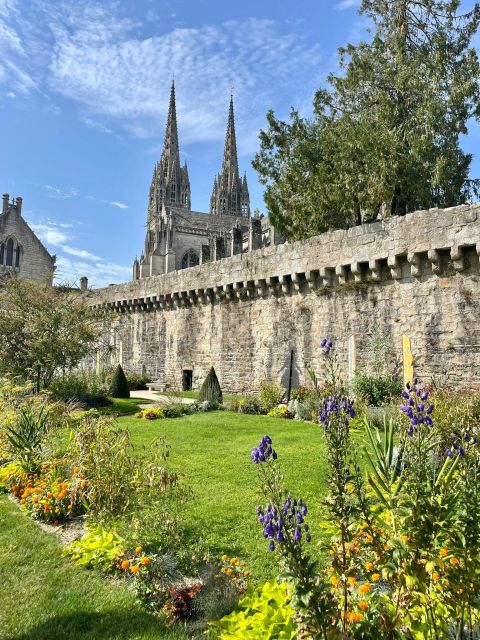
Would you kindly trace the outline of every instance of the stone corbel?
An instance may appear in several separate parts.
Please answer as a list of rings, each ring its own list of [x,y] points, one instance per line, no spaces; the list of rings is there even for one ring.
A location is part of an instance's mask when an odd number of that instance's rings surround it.
[[[407,255],[407,260],[410,265],[411,269],[411,275],[414,277],[418,277],[421,275],[420,258],[420,254],[413,252],[409,252]]]
[[[373,259],[369,260],[369,269],[371,273],[371,278],[373,281],[377,281],[377,282],[381,280],[381,274],[380,261],[376,259]]]
[[[231,300],[235,297],[234,293],[232,289],[232,284],[224,284],[223,287],[223,291],[225,295],[226,299]]]
[[[319,270],[319,284],[322,286],[327,287],[331,287],[332,285],[332,270],[326,267],[321,267]]]
[[[251,299],[255,297],[256,287],[255,289],[254,282],[252,281],[247,281],[245,284],[246,291],[247,295],[247,298]]]
[[[189,290],[188,295],[188,300],[191,305],[195,305],[197,301],[196,295],[194,290]]]
[[[359,262],[355,262],[351,264],[351,272],[354,278],[354,282],[362,282],[363,278],[363,274],[361,268],[361,263]]]
[[[241,293],[243,290],[243,282],[234,282],[233,285],[234,294],[239,300],[241,297]]]
[[[282,292],[287,295],[289,291],[289,287],[288,276],[284,275],[280,275],[282,276],[279,276],[279,282],[281,286]]]
[[[272,294],[274,294],[276,290],[276,284],[273,277],[268,277],[266,280],[266,284],[269,292]]]
[[[340,285],[342,285],[346,283],[346,270],[344,266],[342,265],[337,265],[335,269],[335,273],[338,278],[338,281]]]
[[[215,296],[214,290],[212,288],[207,288],[205,291],[205,295],[207,303],[208,302],[213,303]]]
[[[400,260],[399,261],[400,255],[390,255],[387,259],[387,265],[390,270],[391,277],[395,280],[401,279],[402,275],[402,270]]]
[[[465,263],[463,254],[461,248],[461,246],[457,245],[452,245],[450,252],[450,256],[454,266],[455,270],[458,272],[465,270]]]
[[[318,271],[308,271],[305,273],[305,277],[308,287],[309,290],[312,291],[316,289],[318,285]]]
[[[435,274],[439,274],[441,271],[441,261],[440,252],[436,249],[430,249],[428,252],[428,258],[431,263],[432,268],[432,272]]]
[[[293,273],[291,277],[294,289],[296,292],[300,292],[301,288],[301,283],[300,274],[296,273]]]
[[[257,293],[260,297],[264,297],[265,296],[267,291],[266,280],[264,279],[254,280],[254,287]]]

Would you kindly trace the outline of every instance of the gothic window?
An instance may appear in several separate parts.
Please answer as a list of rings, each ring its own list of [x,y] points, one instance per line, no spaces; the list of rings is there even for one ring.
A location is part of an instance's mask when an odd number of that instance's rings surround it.
[[[6,244],[6,266],[13,266],[14,252],[14,242],[12,238],[9,238]]]
[[[222,211],[225,212],[226,210],[226,200],[224,199],[222,199],[221,204]]]
[[[167,177],[168,175],[168,164],[169,163],[165,162],[164,167],[164,177]]]
[[[188,204],[188,193],[185,193],[184,196],[184,205],[187,206]]]
[[[20,245],[17,245],[15,252],[15,267],[20,267],[20,259],[21,249]]]
[[[4,261],[5,247],[5,245],[3,241],[0,245],[0,265],[3,265]]]
[[[189,249],[184,255],[182,259],[182,269],[185,269],[191,267],[200,265],[199,264],[199,257],[197,253],[192,249]]]
[[[173,202],[175,201],[176,193],[176,187],[175,185],[171,185],[170,197],[170,201]]]

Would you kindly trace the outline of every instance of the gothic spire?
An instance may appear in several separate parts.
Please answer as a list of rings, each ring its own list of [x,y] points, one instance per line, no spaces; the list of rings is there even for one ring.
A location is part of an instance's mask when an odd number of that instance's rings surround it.
[[[172,79],[168,114],[165,137],[162,156],[162,160],[168,159],[171,167],[177,161],[179,165],[180,158],[178,135],[176,109],[175,86]]]
[[[233,96],[231,95],[229,108],[227,129],[223,156],[222,169],[214,183],[211,199],[211,212],[220,215],[246,216],[250,214],[248,189],[246,182],[239,177],[238,161],[236,140]],[[244,184],[246,188],[246,192],[244,194]]]

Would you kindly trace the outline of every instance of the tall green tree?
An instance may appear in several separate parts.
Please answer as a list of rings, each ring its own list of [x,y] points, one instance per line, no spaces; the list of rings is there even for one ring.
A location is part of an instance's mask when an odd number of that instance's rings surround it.
[[[71,371],[87,356],[95,352],[101,342],[101,327],[97,313],[90,308],[84,294],[78,291],[55,287],[43,283],[7,277],[0,285],[0,375],[12,375],[33,381],[38,391],[49,386],[55,374]]]
[[[369,41],[339,49],[340,73],[329,75],[327,88],[318,91],[314,100],[314,115],[312,119],[302,118],[293,110],[289,122],[277,119],[272,111],[267,114],[268,129],[260,132],[260,150],[253,162],[266,189],[265,200],[274,225],[289,239],[297,239],[333,228],[342,228],[384,215],[401,215],[419,208],[446,207],[462,203],[479,193],[479,181],[468,179],[472,156],[461,149],[461,135],[467,133],[469,119],[480,117],[480,68],[476,51],[470,45],[480,21],[480,5],[463,15],[459,14],[460,0],[363,0],[360,11],[370,19],[372,37]]]

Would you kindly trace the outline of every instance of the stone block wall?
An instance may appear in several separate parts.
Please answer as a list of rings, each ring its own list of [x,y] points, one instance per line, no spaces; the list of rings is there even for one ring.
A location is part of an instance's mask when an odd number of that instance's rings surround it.
[[[389,336],[391,357],[401,356],[402,335],[410,336],[416,374],[425,379],[463,387],[480,385],[480,205],[467,205],[449,209],[422,211],[347,230],[334,231],[304,241],[269,247],[184,270],[90,292],[92,306],[105,309],[106,334],[116,349],[110,359],[121,362],[128,371],[145,371],[166,388],[181,388],[183,369],[192,370],[194,388],[200,385],[210,366],[214,365],[224,391],[256,391],[262,379],[288,380],[290,351],[294,351],[294,385],[307,381],[306,364],[322,369],[320,342],[325,335],[334,338],[345,376],[349,367],[348,345],[355,336],[358,369],[368,366],[368,339],[376,326]]]

